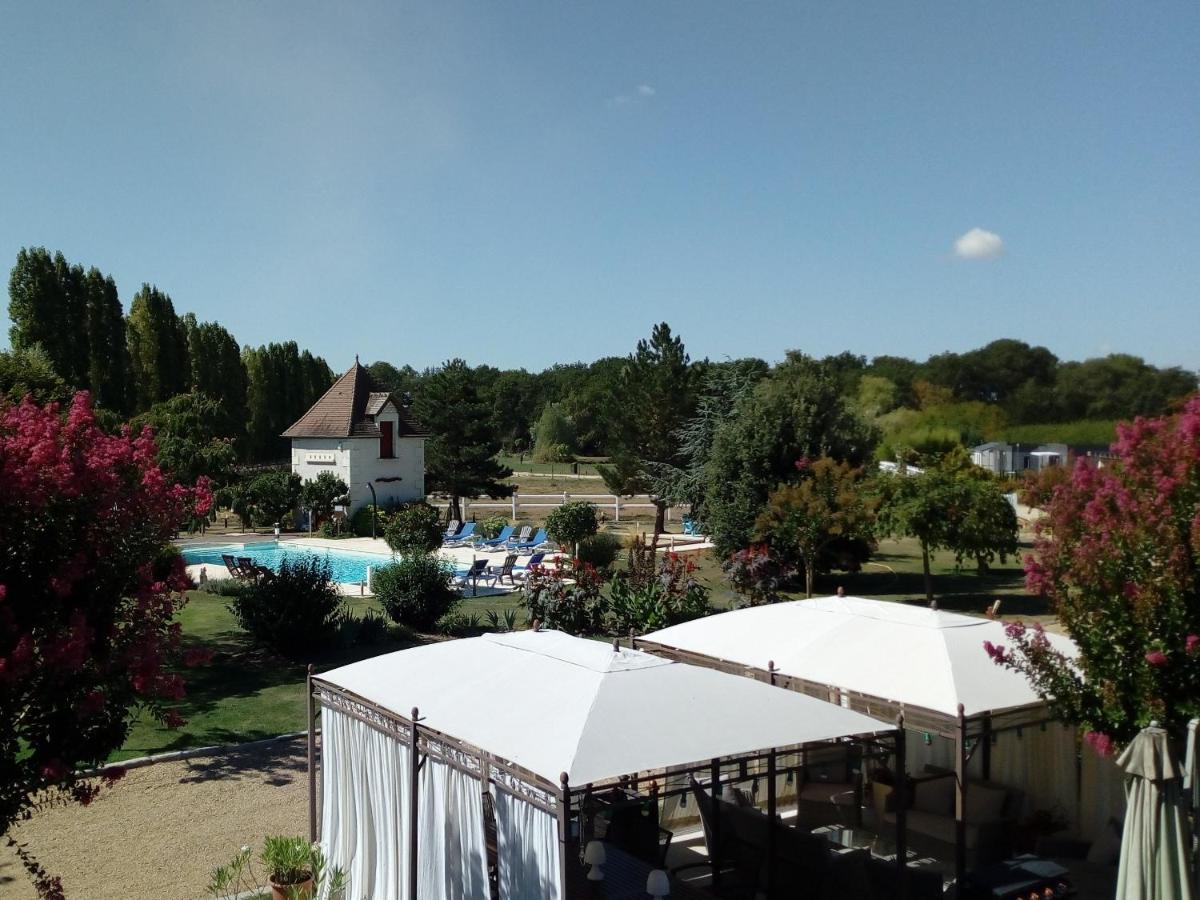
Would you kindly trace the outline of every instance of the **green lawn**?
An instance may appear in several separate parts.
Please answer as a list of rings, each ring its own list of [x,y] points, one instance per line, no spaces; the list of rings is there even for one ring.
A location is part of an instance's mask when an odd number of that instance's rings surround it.
[[[215,655],[210,665],[184,672],[189,695],[177,708],[188,724],[172,732],[147,717],[137,721],[124,747],[111,758],[117,760],[190,747],[255,740],[304,729],[304,663],[292,663],[254,646],[226,608],[226,598],[195,591],[181,614],[186,646],[211,648]],[[935,554],[933,565],[935,594],[941,608],[978,614],[996,598],[1003,599],[1003,615],[1046,622],[1052,619],[1042,601],[1026,593],[1019,561],[1013,560],[981,576],[972,568],[957,571],[951,554]],[[871,562],[858,574],[834,573],[817,580],[817,594],[832,594],[840,584],[852,595],[925,604],[919,549],[914,540],[883,541]],[[394,628],[387,644],[339,650],[311,660],[319,671],[431,639]],[[710,588],[713,607],[727,610],[736,603],[736,596],[726,587],[717,558],[710,553],[692,557],[697,563],[697,577]],[[464,600],[456,612],[463,616],[477,616],[481,626],[487,627],[486,612],[519,607],[518,594]],[[349,601],[355,612],[379,606],[370,598]],[[802,594],[788,594],[798,600]]]

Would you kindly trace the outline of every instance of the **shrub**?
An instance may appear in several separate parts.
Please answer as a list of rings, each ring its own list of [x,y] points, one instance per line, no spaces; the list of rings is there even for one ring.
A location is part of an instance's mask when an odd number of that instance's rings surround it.
[[[578,544],[583,540],[597,533],[599,526],[596,507],[588,501],[570,501],[553,510],[546,519],[545,526],[550,537],[562,545],[571,547],[574,554],[578,555]]]
[[[618,574],[611,583],[609,608],[612,629],[619,634],[629,631],[644,633],[707,615],[709,608],[709,590],[694,579],[695,565],[674,553],[667,553],[661,561],[656,577],[650,580],[639,580],[624,573]]]
[[[419,631],[430,631],[441,618],[453,610],[459,598],[452,586],[454,566],[432,553],[410,553],[395,563],[382,567],[374,572],[372,583],[373,591],[393,621]]]
[[[394,552],[403,555],[433,551],[440,546],[444,529],[440,523],[440,510],[424,502],[418,502],[402,506],[391,514],[383,536],[388,545]]]
[[[244,586],[228,606],[241,625],[257,641],[291,658],[318,647],[334,636],[343,610],[343,601],[332,578],[328,562],[315,556],[294,560],[282,560],[278,574]]]
[[[222,597],[235,597],[240,595],[246,585],[242,582],[233,578],[227,578],[223,579],[214,579],[207,582],[207,592]]]
[[[504,516],[490,516],[478,522],[477,527],[477,533],[481,534],[485,539],[489,539],[497,537],[503,528],[510,524],[508,518]]]
[[[494,610],[486,610],[486,617],[488,626],[491,630],[499,632],[511,632],[516,630],[516,623],[518,615],[518,610],[514,608],[506,608],[499,614]]]
[[[349,527],[356,537],[371,537],[373,525],[373,505],[369,503],[353,512]],[[381,508],[378,512],[375,535],[382,536],[386,526],[386,513]]]
[[[594,566],[575,560],[565,563],[563,557],[556,557],[553,566],[536,566],[529,572],[523,589],[522,606],[527,609],[529,622],[537,621],[546,627],[574,634],[593,634],[602,632],[606,616],[606,600],[600,593],[601,579]]]
[[[731,587],[741,598],[742,606],[753,606],[777,602],[781,599],[779,592],[783,584],[794,576],[794,572],[777,557],[772,554],[766,545],[757,545],[736,552],[722,563],[723,572]]]
[[[577,558],[602,570],[610,568],[616,560],[623,546],[619,536],[606,532],[600,532],[581,541],[578,549]]]
[[[365,646],[374,646],[385,642],[389,636],[389,623],[384,615],[374,610],[367,610],[359,617],[346,609],[339,619],[337,627],[339,640],[344,647]]]
[[[478,613],[463,614],[459,613],[451,613],[441,618],[435,627],[438,632],[446,635],[459,637],[477,634],[482,630],[480,617]]]

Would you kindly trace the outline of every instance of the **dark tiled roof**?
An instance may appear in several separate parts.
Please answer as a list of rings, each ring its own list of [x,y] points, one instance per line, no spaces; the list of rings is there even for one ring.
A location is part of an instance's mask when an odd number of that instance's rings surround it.
[[[428,435],[428,431],[413,418],[409,410],[396,401],[386,392],[378,390],[366,369],[356,362],[303,416],[283,433],[283,437],[319,437],[338,438],[379,435],[379,430],[373,419],[391,399],[399,412],[397,437],[420,437]]]

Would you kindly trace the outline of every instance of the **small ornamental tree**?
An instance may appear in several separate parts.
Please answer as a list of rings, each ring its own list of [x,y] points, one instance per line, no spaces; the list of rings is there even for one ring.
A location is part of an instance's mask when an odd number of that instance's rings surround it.
[[[876,502],[863,488],[863,470],[823,456],[812,463],[805,459],[798,460],[796,466],[802,477],[798,483],[781,485],[769,496],[766,510],[758,518],[756,529],[760,537],[768,539],[777,551],[797,556],[804,567],[806,595],[812,597],[816,572],[828,569],[828,551],[837,543],[868,542],[872,536]]]
[[[301,500],[304,506],[310,509],[314,520],[313,527],[317,528],[333,514],[334,507],[343,504],[347,501],[348,485],[333,472],[327,470],[321,472],[317,477],[304,483],[301,489]]]
[[[1060,717],[1083,728],[1088,743],[1104,756],[1121,747],[1154,719],[1176,736],[1182,736],[1188,720],[1200,712],[1200,403],[1200,396],[1190,399],[1177,417],[1139,420],[1118,427],[1115,463],[1095,470],[1081,460],[1069,478],[1038,498],[1047,514],[1039,523],[1035,551],[1025,562],[1029,589],[1049,599],[1057,616],[1080,649],[1074,663],[1054,650],[1039,629],[1013,624],[1008,629],[1009,644],[984,647],[998,664],[1024,673],[1042,697],[1052,698]]]
[[[296,508],[300,500],[302,488],[302,481],[298,475],[285,471],[273,471],[259,475],[249,482],[245,489],[245,494],[255,522],[273,524],[279,522]]]
[[[79,780],[77,770],[100,766],[126,740],[133,710],[143,709],[170,726],[180,722],[163,704],[183,697],[183,679],[168,668],[180,649],[180,627],[173,619],[185,600],[186,578],[179,555],[166,552],[180,525],[192,515],[206,515],[212,501],[204,478],[192,489],[170,483],[156,462],[157,452],[149,431],[108,436],[96,425],[87,393],[80,393],[64,416],[55,403],[42,408],[27,399],[19,405],[0,405],[0,722],[0,834],[50,796],[87,803],[98,793],[95,780]],[[20,855],[42,896],[61,896],[61,889],[23,849]]]
[[[547,532],[551,538],[560,544],[571,546],[573,556],[578,556],[578,546],[580,542],[597,533],[599,526],[596,507],[587,501],[570,501],[554,509],[548,516],[545,524]]]
[[[396,554],[429,553],[441,546],[444,529],[440,521],[440,509],[423,502],[418,502],[405,505],[392,513],[384,532],[384,539]]]
[[[782,588],[795,574],[790,566],[771,553],[766,544],[754,545],[730,555],[722,564],[722,570],[731,588],[741,597],[741,606],[755,606],[778,602],[782,599],[780,592]]]

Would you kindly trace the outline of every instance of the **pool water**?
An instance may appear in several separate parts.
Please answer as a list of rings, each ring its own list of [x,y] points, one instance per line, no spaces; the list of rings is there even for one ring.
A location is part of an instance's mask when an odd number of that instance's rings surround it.
[[[220,545],[186,548],[181,552],[187,565],[206,565],[224,570],[223,554],[249,558],[258,564],[277,572],[281,562],[286,559],[292,562],[316,557],[329,562],[334,582],[357,584],[366,580],[368,566],[375,569],[393,562],[392,557],[380,554],[292,545],[285,543],[264,542],[246,545]]]

